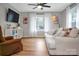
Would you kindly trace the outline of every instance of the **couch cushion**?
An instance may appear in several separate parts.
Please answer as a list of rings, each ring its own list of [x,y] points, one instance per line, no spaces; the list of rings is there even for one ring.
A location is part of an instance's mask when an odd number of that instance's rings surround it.
[[[56,36],[60,36],[60,37],[64,36],[67,37],[71,31],[73,29],[71,28],[60,28],[56,34],[54,35]]]
[[[58,35],[60,36],[61,36],[61,37],[65,35],[67,33],[64,31],[60,31],[62,32]]]
[[[56,34],[57,30],[58,29],[54,29],[54,30],[47,32],[47,34],[52,35]]]
[[[61,32],[62,32],[63,28],[62,28],[58,29],[58,30],[55,35],[56,36],[60,36]]]

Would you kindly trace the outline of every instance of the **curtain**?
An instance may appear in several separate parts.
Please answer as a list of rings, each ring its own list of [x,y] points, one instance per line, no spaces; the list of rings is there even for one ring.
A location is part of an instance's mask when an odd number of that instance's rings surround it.
[[[29,17],[30,19],[30,33],[31,35],[35,35],[37,33],[36,26],[36,14],[35,13],[31,13],[29,16],[31,17]]]
[[[77,15],[76,22],[76,26],[79,30],[79,4],[77,4]]]
[[[29,16],[30,20],[30,35],[33,36],[38,36],[45,35],[42,33],[48,32],[52,30],[52,24],[51,17],[51,13],[47,13],[43,14],[44,22],[44,31],[41,31],[36,28],[37,26],[35,25],[37,25],[36,21],[38,16],[36,13],[31,13],[29,14],[30,18]],[[38,34],[41,33],[40,35]],[[54,28],[53,27],[53,29],[54,29]]]
[[[45,27],[44,31],[47,32],[49,32],[52,28],[51,18],[51,14],[49,13],[45,13],[44,15],[45,23],[44,27]]]
[[[71,15],[70,7],[69,6],[66,10],[66,28],[71,28],[72,27],[72,23],[70,22],[72,22]]]
[[[36,25],[37,16],[34,12],[33,15],[31,12],[30,17],[30,32],[32,33],[36,33],[37,32]],[[49,13],[50,14],[46,13],[45,13],[43,17],[44,17],[44,22],[45,20],[44,25],[44,30],[45,32],[50,31],[51,27],[51,23],[52,25],[51,21],[50,17],[51,19],[51,14]]]

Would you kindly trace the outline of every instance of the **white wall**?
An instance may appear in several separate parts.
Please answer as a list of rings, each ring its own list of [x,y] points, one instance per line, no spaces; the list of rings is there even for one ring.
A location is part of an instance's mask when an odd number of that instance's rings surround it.
[[[60,23],[61,23],[61,27],[66,27],[66,8],[65,10],[61,12],[61,18],[62,16]]]
[[[30,37],[31,36],[29,30],[30,32],[30,21],[29,17],[31,13],[23,12],[25,13],[21,13],[20,20],[22,25],[23,31],[24,38],[25,37]],[[60,27],[62,27],[62,21],[61,23],[62,19],[62,14],[63,16],[65,15],[60,12],[50,12],[52,13],[48,12],[43,14],[47,14],[49,17],[49,14],[51,14],[50,19],[52,15],[53,16],[57,16],[58,18],[58,22],[59,20]],[[58,24],[53,24],[51,21],[51,26],[50,30],[52,30],[56,28],[57,26],[58,28]],[[28,17],[28,23],[27,24],[23,24],[23,17]],[[50,21],[50,20],[49,19],[49,21]]]
[[[8,4],[6,3],[0,3],[0,24],[2,28],[3,34],[4,36],[4,29],[5,31],[5,36],[11,34],[9,32],[11,31],[7,31],[6,25],[9,24],[13,25],[11,26],[16,26],[17,24],[16,23],[6,22],[6,15],[8,8],[9,8],[15,11],[20,14],[20,12],[19,12],[14,8]]]
[[[0,23],[1,27],[4,28],[5,24],[5,10],[0,4]],[[2,30],[4,34],[4,31],[2,28]]]
[[[30,25],[29,14],[31,13],[25,13],[27,12],[21,13],[14,8],[8,4],[1,4],[0,2],[0,25],[3,27],[1,28],[5,28],[7,22],[6,21],[5,22],[6,18],[7,9],[10,8],[20,14],[20,18],[19,19],[20,21],[19,22],[23,31],[23,33],[22,33],[24,37],[30,37],[31,35],[29,34],[30,28],[29,29]],[[46,14],[51,14],[53,16],[57,16],[58,18],[58,22],[59,20],[60,27],[64,27],[65,26],[65,22],[66,18],[65,20],[66,15],[65,14],[65,10],[62,12],[53,12],[49,13],[51,12],[46,12]],[[23,17],[28,17],[28,22],[27,20],[28,23],[27,24],[23,24]],[[52,23],[51,26],[51,30],[57,27],[58,25]],[[17,25],[15,23],[11,23],[13,25]],[[7,31],[6,36],[8,33]],[[4,29],[3,30],[4,33]]]
[[[29,34],[29,29],[30,31],[29,27],[29,13],[21,13],[20,18],[20,23],[23,30],[23,36],[26,37],[27,36],[28,38]],[[26,17],[28,18],[28,22],[27,20],[28,23],[27,24],[23,24],[23,18]]]

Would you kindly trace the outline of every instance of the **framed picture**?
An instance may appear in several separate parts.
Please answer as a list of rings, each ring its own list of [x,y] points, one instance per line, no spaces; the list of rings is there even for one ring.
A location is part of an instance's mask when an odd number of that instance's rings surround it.
[[[51,18],[53,23],[58,23],[58,19],[57,16],[52,16]]]
[[[23,24],[27,24],[27,17],[24,17],[23,20]]]

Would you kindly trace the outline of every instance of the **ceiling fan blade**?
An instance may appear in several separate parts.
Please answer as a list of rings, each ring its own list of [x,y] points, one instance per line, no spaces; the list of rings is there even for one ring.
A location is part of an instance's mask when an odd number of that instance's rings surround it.
[[[52,6],[43,5],[43,7],[47,7],[50,8]]]
[[[38,8],[36,7],[32,8],[34,9]]]
[[[40,3],[44,5],[44,4],[48,4],[46,3]]]
[[[27,5],[38,6],[35,4],[29,4]]]

